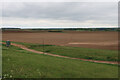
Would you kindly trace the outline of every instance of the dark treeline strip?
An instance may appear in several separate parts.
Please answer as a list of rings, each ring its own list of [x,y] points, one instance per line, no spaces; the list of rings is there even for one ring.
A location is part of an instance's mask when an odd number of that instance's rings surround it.
[[[55,31],[68,30],[81,31],[120,31],[120,28],[49,28],[43,29],[39,28],[35,29],[36,28],[31,29],[27,29],[15,28],[2,28],[2,30],[46,30]]]

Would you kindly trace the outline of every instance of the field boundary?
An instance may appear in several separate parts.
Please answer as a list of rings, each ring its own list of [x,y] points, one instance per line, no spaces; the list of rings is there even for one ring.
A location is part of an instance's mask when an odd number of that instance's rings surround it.
[[[28,51],[39,54],[43,54],[52,56],[65,58],[72,59],[74,59],[79,60],[92,62],[99,63],[113,64],[119,64],[119,62],[115,61],[102,61],[96,60],[86,59],[78,58],[74,58],[66,56],[56,55],[57,54],[46,53],[38,51],[31,49],[30,49],[23,45],[14,43],[11,43],[11,45],[15,46]],[[7,44],[4,42],[2,42],[2,44]]]

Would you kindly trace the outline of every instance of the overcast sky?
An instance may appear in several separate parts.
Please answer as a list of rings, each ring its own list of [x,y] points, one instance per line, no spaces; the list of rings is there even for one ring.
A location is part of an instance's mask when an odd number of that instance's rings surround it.
[[[118,3],[116,2],[4,2],[2,5],[2,26],[5,27],[19,27],[32,28],[32,27],[36,28],[55,27],[92,27],[117,27],[118,23]]]

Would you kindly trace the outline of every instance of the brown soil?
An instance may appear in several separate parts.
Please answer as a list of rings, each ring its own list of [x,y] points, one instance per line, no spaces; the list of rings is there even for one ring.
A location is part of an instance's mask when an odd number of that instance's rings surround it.
[[[118,32],[99,32],[101,31],[92,32],[84,31],[86,32],[71,31],[67,31],[59,33],[60,32],[54,32],[40,31],[42,32],[38,31],[33,31],[35,32],[29,31],[5,31],[7,32],[3,32],[2,37],[3,35],[2,39],[5,40],[9,40],[18,42],[22,42],[35,43],[43,44],[44,41],[44,44],[57,45],[64,46],[81,47],[89,48],[104,49],[114,50],[118,50]]]

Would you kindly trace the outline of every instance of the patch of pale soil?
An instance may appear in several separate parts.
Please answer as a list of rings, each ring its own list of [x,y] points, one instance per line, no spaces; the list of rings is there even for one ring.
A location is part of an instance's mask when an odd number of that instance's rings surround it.
[[[118,44],[118,41],[114,42],[72,42],[67,44],[71,44],[76,45],[78,44],[91,45],[114,45]]]

